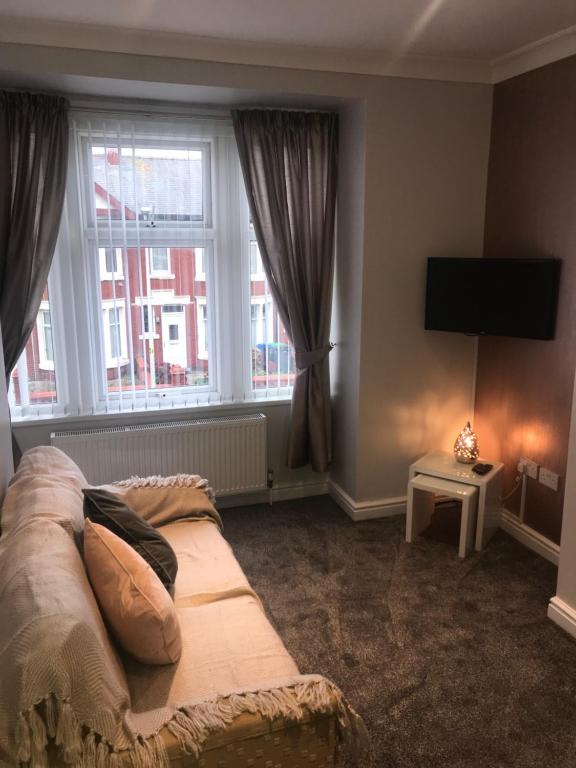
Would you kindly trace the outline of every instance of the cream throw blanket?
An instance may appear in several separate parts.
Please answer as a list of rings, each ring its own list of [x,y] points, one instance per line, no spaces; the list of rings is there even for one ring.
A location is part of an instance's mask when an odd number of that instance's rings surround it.
[[[38,448],[26,453],[8,491],[2,510],[0,548],[0,765],[48,766],[48,742],[53,739],[64,761],[79,768],[118,768],[128,762],[136,768],[169,768],[161,731],[166,726],[186,751],[199,756],[204,741],[212,733],[225,729],[237,716],[246,713],[297,721],[315,713],[334,713],[338,719],[342,738],[356,745],[363,733],[363,725],[334,684],[319,675],[300,675],[289,654],[267,620],[259,602],[214,523],[220,522],[202,484],[197,490],[189,517],[182,516],[182,498],[174,504],[174,522],[162,511],[163,532],[177,552],[180,565],[175,599],[184,639],[184,652],[180,664],[154,669],[121,659],[111,642],[88,581],[75,537],[83,525],[81,489],[88,484],[70,459],[55,448]],[[118,488],[121,493],[152,485],[138,478]],[[198,484],[181,475],[176,487]],[[166,487],[155,477],[152,486]],[[155,508],[148,496],[148,510]]]

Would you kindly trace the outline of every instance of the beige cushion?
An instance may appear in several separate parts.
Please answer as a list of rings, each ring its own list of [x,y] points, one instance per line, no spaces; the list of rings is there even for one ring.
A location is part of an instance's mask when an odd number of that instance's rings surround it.
[[[107,486],[106,490],[110,490],[121,497],[123,501],[141,517],[154,527],[158,527],[177,520],[194,516],[210,517],[222,528],[221,522],[217,511],[209,499],[206,490],[189,487],[165,486],[135,486],[124,488],[117,486]]]
[[[154,571],[132,547],[107,529],[87,519],[85,523],[84,544],[84,557],[89,577],[102,611],[119,643],[128,653],[141,662],[148,664],[172,664],[180,658],[182,647],[179,623],[171,598]]]

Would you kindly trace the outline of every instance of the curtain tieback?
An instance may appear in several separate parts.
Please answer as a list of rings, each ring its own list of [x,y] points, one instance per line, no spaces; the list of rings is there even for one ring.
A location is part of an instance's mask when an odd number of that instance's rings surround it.
[[[330,352],[335,345],[331,342],[324,346],[310,351],[304,350],[295,350],[295,360],[296,366],[299,370],[303,370],[323,360]]]

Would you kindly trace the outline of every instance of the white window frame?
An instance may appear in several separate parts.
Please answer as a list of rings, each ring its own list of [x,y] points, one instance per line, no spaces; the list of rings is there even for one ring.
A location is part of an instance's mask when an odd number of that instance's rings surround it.
[[[100,277],[101,281],[121,280],[124,276],[123,269],[123,253],[122,248],[117,248],[99,247],[98,251],[99,255],[100,271]],[[110,272],[107,268],[106,257],[106,253],[107,249],[113,251],[115,256],[116,269],[114,272]]]
[[[194,276],[196,282],[206,282],[205,264],[205,260],[206,256],[205,252],[203,248],[195,248],[195,272]]]
[[[171,269],[172,260],[171,259],[171,248],[164,246],[152,246],[147,249],[147,262],[149,266],[149,274],[151,279],[174,279],[175,275]],[[167,260],[167,265],[166,269],[154,269],[154,257],[153,250],[166,250]]]
[[[266,281],[266,276],[263,267],[261,256],[260,256],[257,242],[254,235],[250,242],[249,249],[250,247],[250,264],[251,282],[262,282]],[[256,250],[256,257],[259,263],[262,267],[259,271],[253,272],[252,269],[252,264],[253,244]],[[253,232],[253,229],[251,225],[251,232]]]
[[[272,296],[268,295],[250,295],[250,307],[259,307],[259,316],[256,321],[261,323],[264,337],[263,341],[257,341],[256,344],[268,344],[272,342],[273,332],[273,321],[274,317]],[[266,314],[264,318],[263,311],[265,307]],[[252,324],[252,313],[250,319]],[[251,338],[252,336],[252,327],[251,329]]]
[[[88,153],[98,120],[108,120],[111,113],[72,113],[69,172],[61,230],[49,282],[58,404],[12,410],[14,419],[47,415],[97,416],[107,412],[137,411],[288,398],[292,388],[252,390],[252,352],[250,326],[250,240],[254,240],[232,126],[228,120],[177,118],[119,114],[119,119],[132,121],[150,143],[155,141],[156,124],[163,140],[174,132],[176,146],[199,147],[204,151],[202,219],[181,225],[177,220],[155,221],[155,227],[144,226],[141,219],[133,232],[127,219],[96,219],[93,210],[93,183]],[[125,391],[107,392],[107,371],[129,364],[136,353],[130,345],[141,343],[149,356],[157,337],[153,306],[196,302],[195,313],[205,300],[207,308],[206,342],[209,364],[209,384],[166,388],[152,384],[146,392]],[[144,297],[134,297],[134,290],[129,290],[128,248],[147,249],[166,246],[173,267],[171,248],[203,248],[204,273],[195,270],[194,279],[206,283],[206,296],[178,296],[179,291],[158,291],[148,283]],[[106,309],[113,306],[121,308],[121,357],[112,359]],[[134,306],[150,306],[149,332],[133,337]],[[118,270],[108,274],[98,248],[116,248]],[[99,290],[105,276],[112,281],[112,299],[101,300]],[[153,273],[148,264],[148,279],[167,279],[168,273]],[[116,280],[125,280],[122,296],[116,295]]]
[[[43,300],[40,305],[39,311],[36,322],[37,333],[39,354],[39,369],[52,372],[55,370],[52,319],[50,311],[49,301]],[[46,327],[44,317],[47,312],[50,318],[50,324],[52,335],[52,342],[51,344],[53,357],[51,361],[46,354],[46,338],[45,331]]]
[[[143,311],[143,317],[148,316],[148,332],[144,329],[142,334],[138,336],[139,340],[144,340],[146,339],[151,340],[160,339],[160,335],[156,331],[156,314],[154,310],[155,305],[150,306],[147,302],[144,302]],[[153,312],[149,312],[151,308]],[[135,301],[135,306],[138,305]]]
[[[104,330],[103,335],[105,358],[105,366],[107,370],[122,367],[131,362],[128,356],[128,345],[126,323],[126,304],[124,299],[110,299],[108,300],[101,300],[101,308],[104,316],[103,323]],[[118,312],[120,332],[120,356],[116,357],[112,355],[112,349],[110,331],[110,314],[113,310]]]
[[[209,359],[208,347],[209,331],[209,325],[208,308],[206,298],[198,296],[196,299],[196,337],[197,353],[198,359],[204,360]],[[201,352],[200,338],[202,338],[203,342]],[[206,312],[206,319],[204,322],[204,312]]]
[[[127,247],[144,248],[149,280],[164,280],[174,278],[172,271],[153,271],[151,248],[168,248],[169,268],[171,264],[171,247],[188,248],[203,247],[208,263],[210,261],[216,232],[213,226],[213,204],[214,146],[216,142],[208,131],[198,139],[179,136],[167,140],[168,133],[163,124],[156,141],[154,128],[145,121],[140,124],[146,136],[141,142],[154,145],[157,141],[168,142],[170,147],[200,149],[204,152],[203,173],[203,215],[197,226],[179,227],[178,221],[158,221],[150,214],[155,223],[151,228],[140,223],[138,237],[133,237],[126,244],[126,230],[130,229],[128,222],[121,220],[109,220],[95,221],[91,211],[84,215],[87,222],[86,240],[116,240]],[[219,400],[217,362],[212,354],[209,367],[210,384],[192,387],[170,387],[168,400],[166,389],[160,386],[132,396],[131,392],[110,394],[107,390],[105,377],[97,370],[96,375],[99,380],[97,409],[105,403],[105,408],[113,410],[117,401],[120,408],[139,409],[138,400],[148,399],[147,411],[154,406],[155,400],[160,408],[167,402],[174,406],[185,405],[191,400],[199,405]],[[90,200],[92,188],[91,169],[88,154],[90,150],[89,131],[80,131],[77,142],[83,168],[80,173],[83,201]],[[148,284],[148,292],[154,297],[149,303],[155,305],[181,303],[190,303],[190,297],[174,297],[174,290],[156,289]],[[160,334],[139,334],[139,341],[150,341],[146,357],[155,376],[158,371],[153,344],[153,340]],[[94,335],[103,337],[104,329],[95,325]],[[147,297],[136,297],[136,303],[148,303]],[[214,349],[215,343],[210,338],[209,349]],[[213,285],[209,291],[211,300],[213,295]],[[100,359],[105,355],[101,350]]]

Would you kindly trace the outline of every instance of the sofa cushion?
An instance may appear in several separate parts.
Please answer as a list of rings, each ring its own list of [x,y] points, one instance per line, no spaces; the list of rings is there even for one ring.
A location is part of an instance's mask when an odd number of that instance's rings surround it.
[[[105,527],[132,547],[149,565],[169,592],[173,595],[175,579],[178,569],[178,562],[175,554],[166,539],[132,509],[117,495],[101,489],[84,489],[84,515],[93,522]]]
[[[25,452],[18,468],[9,485],[2,506],[0,520],[3,536],[11,533],[33,520],[39,519],[57,523],[71,535],[79,533],[83,530],[84,522],[82,511],[82,489],[87,483],[86,479],[75,463],[59,449],[49,446],[39,446]]]
[[[163,527],[162,532],[174,551],[178,559],[179,567],[175,588],[175,602],[178,608],[222,600],[236,595],[255,594],[227,542],[213,523],[203,520],[187,520],[174,523]]]
[[[126,668],[134,709],[145,712],[157,699],[159,690],[172,702],[196,700],[240,689],[251,680],[289,677],[299,673],[296,665],[268,620],[260,602],[239,565],[229,545],[212,522],[201,520],[177,521],[162,528],[163,533],[175,551],[179,561],[174,602],[181,628],[183,649],[180,661],[176,667],[151,669],[145,680],[139,666],[126,659]]]
[[[106,528],[87,519],[85,523],[84,546],[84,557],[90,581],[103,613],[120,645],[133,657],[145,664],[171,664],[179,660],[182,648],[179,624],[173,604],[163,585],[152,569],[130,545]]]

